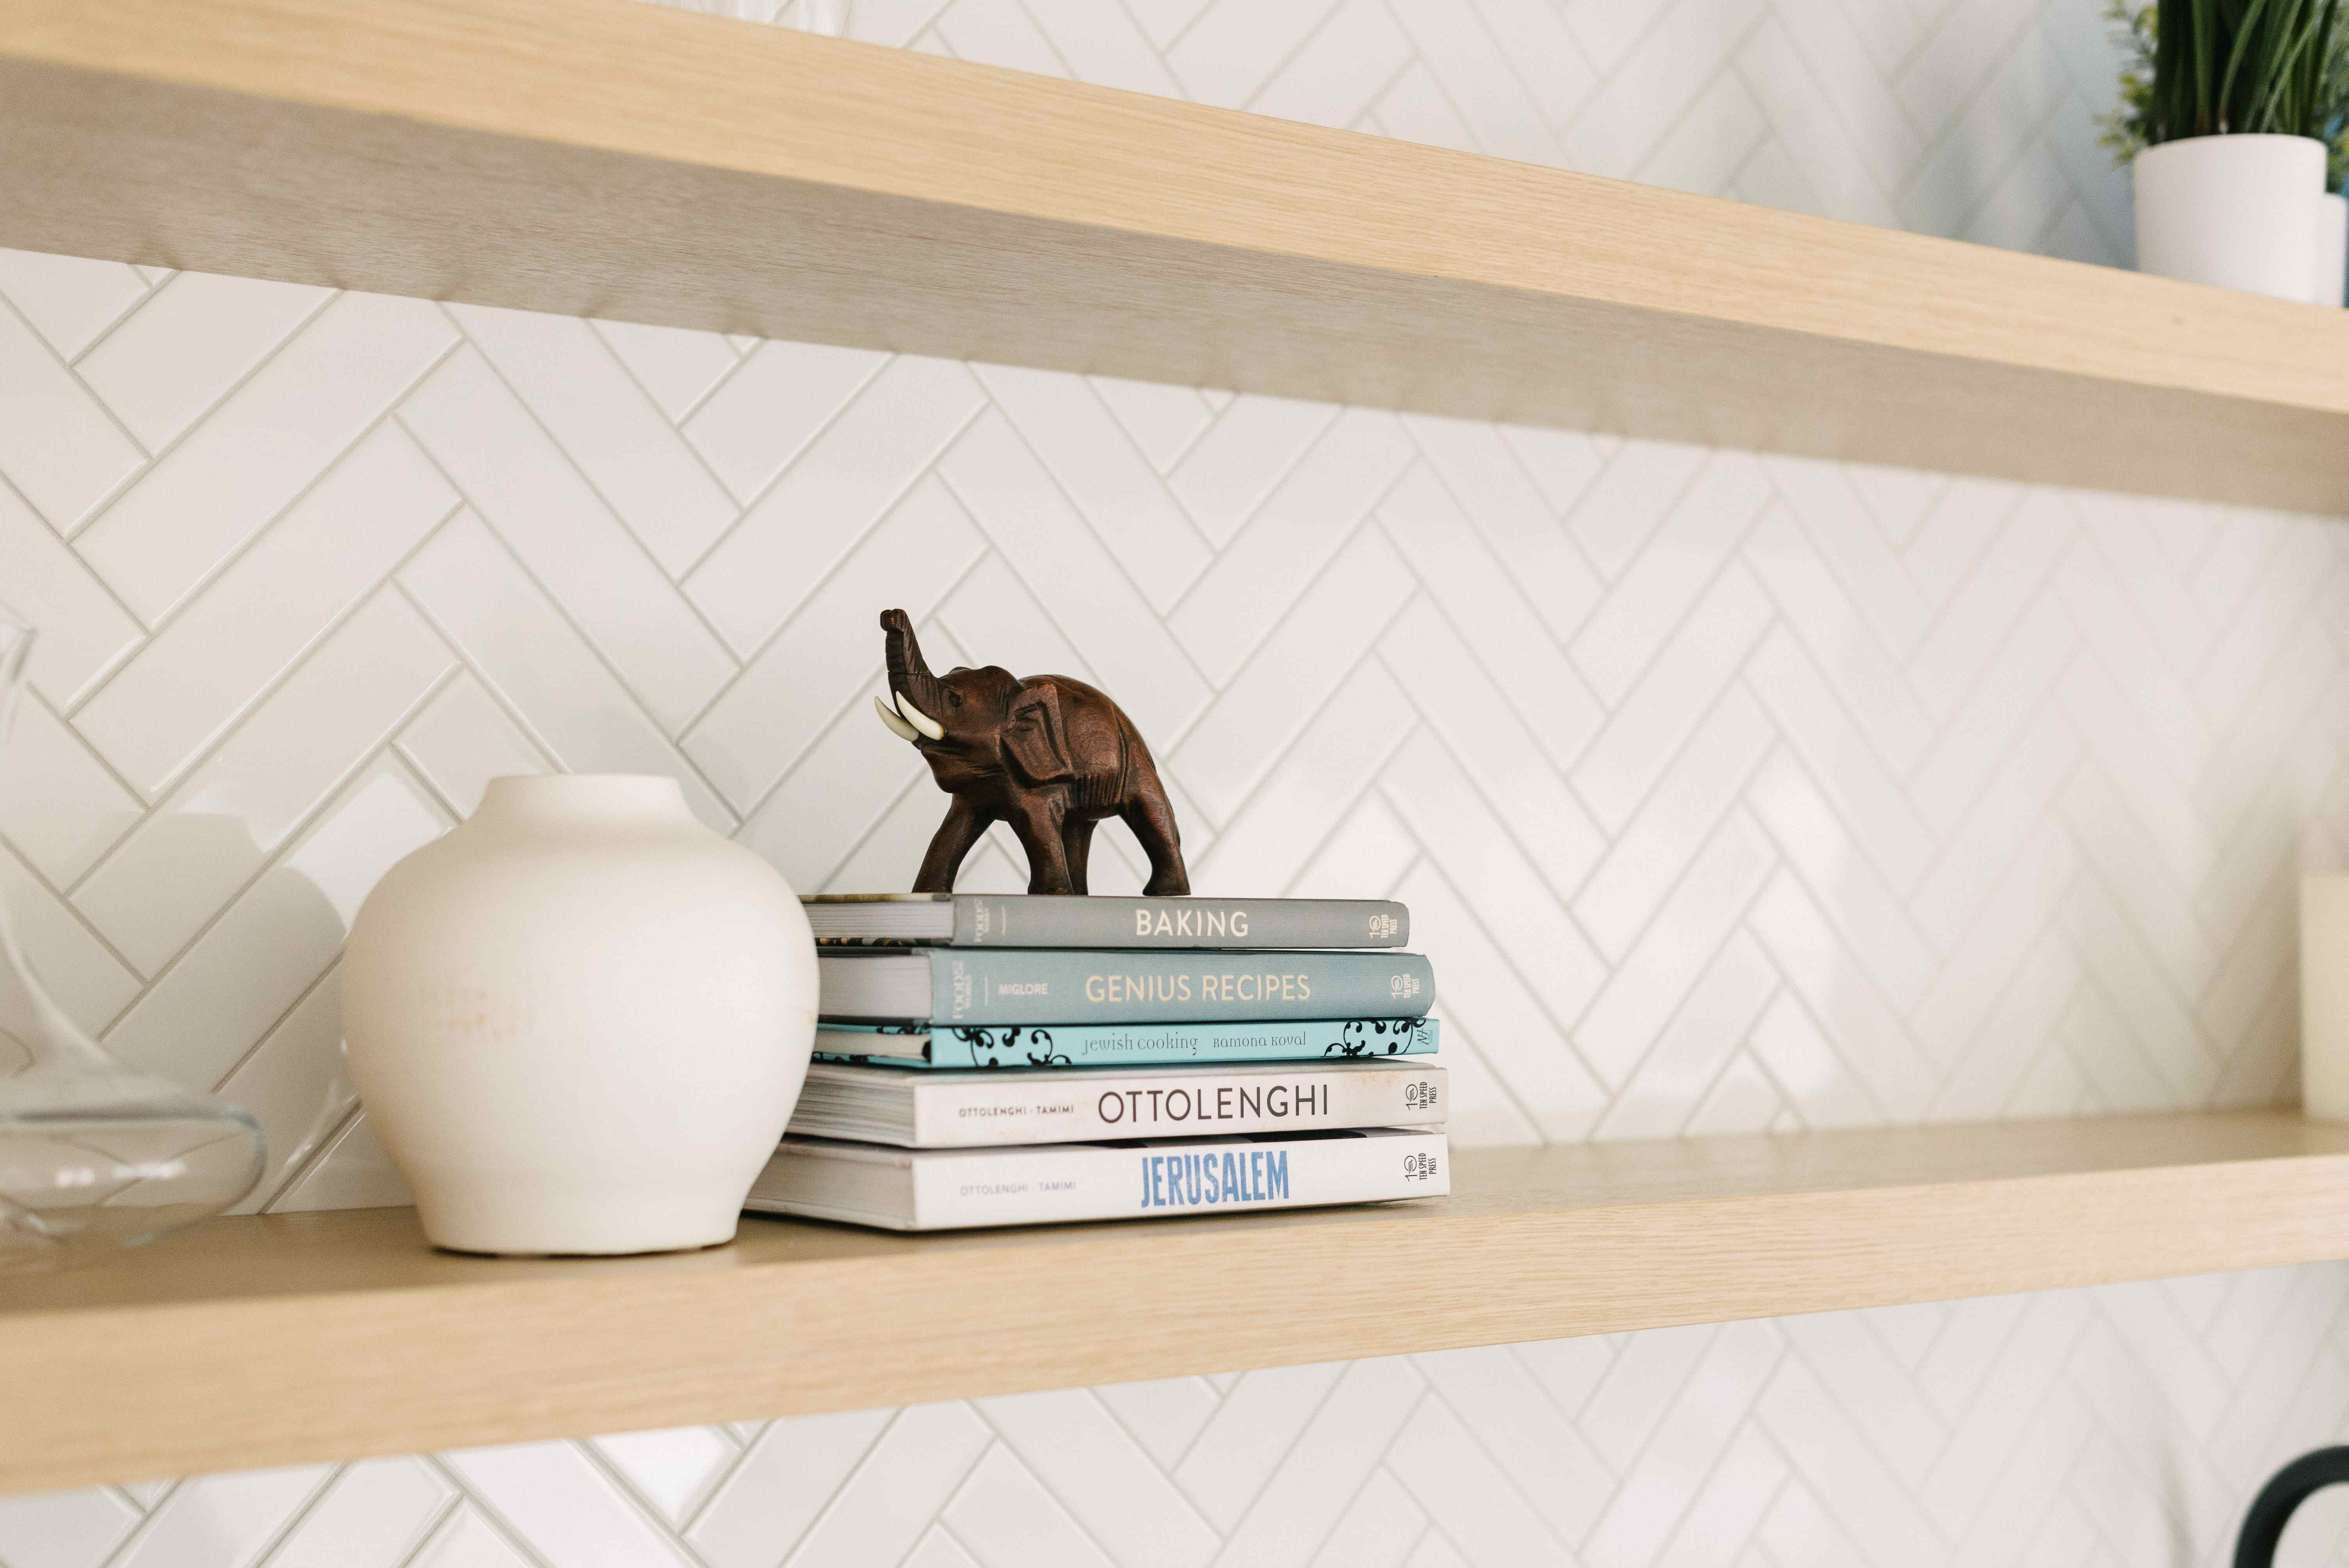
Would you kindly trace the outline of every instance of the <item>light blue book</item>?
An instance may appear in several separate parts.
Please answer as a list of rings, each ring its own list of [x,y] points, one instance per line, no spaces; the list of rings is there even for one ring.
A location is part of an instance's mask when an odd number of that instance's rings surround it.
[[[1419,1017],[1433,1000],[1433,971],[1423,955],[1380,951],[1232,952],[851,947],[819,951],[819,1016],[825,1021],[962,1026],[1154,1024]]]
[[[965,1026],[823,1024],[815,1036],[817,1060],[926,1068],[1076,1068],[1375,1057],[1433,1053],[1438,1049],[1439,1026],[1435,1019],[1423,1018],[1083,1026]]]

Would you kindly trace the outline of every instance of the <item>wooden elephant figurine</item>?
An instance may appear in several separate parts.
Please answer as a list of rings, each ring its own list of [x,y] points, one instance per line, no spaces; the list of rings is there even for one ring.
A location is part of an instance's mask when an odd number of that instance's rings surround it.
[[[893,707],[875,699],[885,724],[917,748],[953,803],[923,860],[914,892],[949,892],[962,861],[993,821],[1007,821],[1029,858],[1030,893],[1085,894],[1091,835],[1100,820],[1118,816],[1131,828],[1151,862],[1148,895],[1185,895],[1190,891],[1176,823],[1148,748],[1126,714],[1102,691],[1069,677],[1047,675],[1019,680],[999,666],[957,668],[939,677],[926,666],[907,614],[893,608],[881,615]]]

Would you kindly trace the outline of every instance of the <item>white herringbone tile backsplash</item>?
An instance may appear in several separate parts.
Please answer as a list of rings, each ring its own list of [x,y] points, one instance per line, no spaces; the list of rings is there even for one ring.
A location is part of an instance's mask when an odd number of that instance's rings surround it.
[[[0,887],[59,998],[125,1057],[239,1099],[269,1124],[275,1210],[401,1201],[339,1069],[336,961],[348,915],[384,867],[468,811],[493,774],[553,768],[662,771],[806,891],[904,886],[944,800],[864,708],[881,681],[876,611],[908,606],[935,658],[1086,676],[1128,706],[1161,754],[1202,891],[1402,896],[1437,968],[1464,1143],[1536,1141],[2273,1101],[2293,1091],[2295,866],[2338,862],[2349,836],[2349,536],[2324,521],[488,310],[0,252],[0,596],[43,624],[34,688],[0,784]],[[579,1565],[1583,1564],[1588,1568],[2220,1563],[2250,1490],[2283,1458],[2349,1433],[2349,1264],[1318,1367],[0,1500],[3,1568]],[[2127,188],[2092,143],[2115,67],[2089,0],[796,0],[757,19],[2096,261],[2127,258]],[[2286,1542],[2291,1563],[2343,1562],[2349,1508],[2321,1501]],[[1139,856],[1115,827],[1094,869],[1103,892],[1138,886]],[[972,885],[1022,885],[1008,841],[973,859]]]

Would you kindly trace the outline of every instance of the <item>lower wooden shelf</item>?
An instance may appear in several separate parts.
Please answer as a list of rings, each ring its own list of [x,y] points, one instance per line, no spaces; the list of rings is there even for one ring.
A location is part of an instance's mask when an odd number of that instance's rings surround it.
[[[483,1260],[431,1252],[406,1209],[213,1221],[100,1269],[0,1279],[0,1491],[29,1491],[217,1470],[798,1413],[2349,1257],[2349,1132],[2282,1111],[2248,1111],[1462,1152],[1451,1199],[1394,1206],[907,1238],[752,1217],[733,1246],[698,1253],[620,1260]]]

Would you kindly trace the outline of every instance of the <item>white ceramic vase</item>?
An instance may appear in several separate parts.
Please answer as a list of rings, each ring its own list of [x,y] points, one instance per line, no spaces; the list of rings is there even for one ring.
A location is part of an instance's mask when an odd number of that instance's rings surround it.
[[[2300,907],[2301,1053],[2303,1109],[2309,1119],[2349,1123],[2349,875],[2306,873],[2302,877]]]
[[[442,1248],[492,1253],[622,1253],[702,1247],[731,1239],[747,1190],[781,1136],[808,1068],[816,1002],[815,955],[806,919],[787,882],[761,857],[701,826],[671,778],[606,775],[499,778],[468,822],[392,867],[355,917],[342,974],[344,1019],[350,1066],[368,1114],[416,1196],[425,1233]]]
[[[2314,239],[2315,271],[2312,299],[2321,305],[2342,306],[2349,291],[2349,197],[2327,192],[2320,198]]]
[[[2325,148],[2312,138],[2271,135],[2218,135],[2168,141],[2140,150],[2133,165],[2139,271],[2305,303],[2313,297],[2311,273],[2320,199],[2323,196]]]

